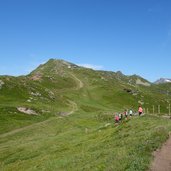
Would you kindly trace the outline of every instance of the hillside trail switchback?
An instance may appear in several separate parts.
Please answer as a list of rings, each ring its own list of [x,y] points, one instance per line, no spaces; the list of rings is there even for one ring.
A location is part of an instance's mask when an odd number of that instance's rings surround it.
[[[44,124],[51,121],[52,120],[57,119],[62,117],[52,117],[44,121],[32,124],[33,125],[30,125],[20,128],[14,130],[1,134],[0,133],[0,138],[3,138],[14,134],[22,131],[28,129],[35,127],[33,126],[37,126],[43,124]],[[77,105],[74,101],[70,100],[68,100],[69,103],[72,108],[71,111],[67,112],[63,115],[61,116],[66,116],[70,115],[76,111],[78,110],[78,106]],[[76,75],[71,74],[74,79],[75,79],[77,83],[77,87],[76,88],[77,90],[82,88],[84,85],[82,81],[75,76]]]
[[[77,77],[73,74],[70,74],[74,79],[77,83],[77,87],[76,88],[77,90],[82,88],[83,86],[84,88],[84,83]]]
[[[37,126],[47,123],[55,119],[58,119],[62,117],[52,117],[46,120],[41,122],[35,123],[34,124],[23,127],[13,130],[12,131],[1,134],[0,133],[0,138],[3,138],[14,134],[20,132],[34,127]],[[67,112],[63,115],[61,116],[66,116],[70,115],[75,112],[78,108],[76,103],[70,100],[67,101],[70,103],[70,104],[72,108],[72,110],[68,112]]]

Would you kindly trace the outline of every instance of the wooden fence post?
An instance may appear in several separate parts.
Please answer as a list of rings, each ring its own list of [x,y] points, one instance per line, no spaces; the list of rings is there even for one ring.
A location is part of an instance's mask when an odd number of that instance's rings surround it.
[[[153,115],[154,113],[155,110],[154,105],[153,106]]]
[[[160,105],[158,105],[158,114],[160,114]]]

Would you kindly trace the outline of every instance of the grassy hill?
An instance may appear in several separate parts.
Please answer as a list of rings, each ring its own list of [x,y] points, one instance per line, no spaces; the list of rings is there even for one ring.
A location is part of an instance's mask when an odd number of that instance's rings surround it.
[[[96,71],[91,69],[84,68],[62,60],[57,60],[51,59],[46,63],[41,65],[27,76],[14,77],[10,76],[0,76],[0,170],[132,170],[146,170],[149,166],[150,161],[152,158],[152,152],[156,149],[166,140],[171,129],[170,121],[159,117],[148,115],[141,117],[134,117],[117,126],[113,123],[113,112],[120,112],[131,108],[136,111],[139,103],[152,114],[152,106],[155,106],[155,115],[159,104],[161,108],[161,115],[168,115],[168,105],[171,99],[171,84],[154,85],[138,75],[126,76],[119,72]],[[18,107],[23,107],[27,110],[33,110],[37,115],[29,115],[18,110]]]

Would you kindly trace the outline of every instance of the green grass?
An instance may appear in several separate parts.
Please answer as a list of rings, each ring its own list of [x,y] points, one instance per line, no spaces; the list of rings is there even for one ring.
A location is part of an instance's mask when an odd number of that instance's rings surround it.
[[[45,120],[50,117],[50,114],[42,114],[38,116],[36,115],[30,115],[18,112],[16,108],[12,107],[1,107],[0,110],[0,134],[8,132],[14,130],[18,128],[21,128],[25,126]]]
[[[136,79],[142,79],[137,76],[128,77],[118,73],[101,71],[94,71],[90,69],[75,67],[70,69],[65,64],[60,61],[51,60],[46,64],[42,65],[28,76],[18,77],[10,77],[2,76],[0,79],[5,83],[0,90],[0,170],[17,170],[22,171],[29,170],[33,171],[42,170],[58,170],[71,171],[79,170],[96,171],[96,170],[115,171],[140,171],[147,170],[152,159],[152,152],[161,146],[161,145],[168,137],[169,132],[171,128],[170,120],[164,119],[160,117],[151,116],[135,117],[118,125],[114,125],[113,118],[113,113],[120,112],[130,108],[137,110],[139,100],[144,102],[143,107],[151,109],[152,105],[161,105],[161,115],[167,112],[167,106],[171,98],[170,94],[165,92],[170,90],[170,83],[164,86],[158,85],[153,85],[149,87],[136,85]],[[23,106],[33,109],[40,115],[36,116],[31,116],[18,112],[16,108]],[[66,113],[70,111],[74,111],[72,115],[61,118],[60,113]],[[32,80],[31,78],[37,74],[42,76],[40,80]],[[134,95],[125,91],[125,88],[139,93]],[[38,92],[41,96],[31,95]],[[82,81],[83,87],[79,86]],[[131,84],[128,83],[131,78]],[[27,101],[32,98],[31,102]],[[109,122],[110,126],[106,126]],[[45,113],[42,110],[49,112]]]
[[[18,132],[13,135],[7,136],[0,139],[0,156],[1,170],[93,170],[118,170],[123,171],[127,170],[134,171],[147,170],[152,158],[152,152],[158,148],[168,137],[168,133],[171,129],[170,120],[165,120],[160,118],[148,116],[139,117],[135,117],[130,120],[126,121],[119,125],[114,125],[112,117],[107,123],[105,119],[98,119],[95,113],[75,113],[74,115],[64,118],[55,117],[47,122],[40,124],[35,124],[31,127],[22,131]],[[107,127],[104,125],[109,122],[111,125]]]

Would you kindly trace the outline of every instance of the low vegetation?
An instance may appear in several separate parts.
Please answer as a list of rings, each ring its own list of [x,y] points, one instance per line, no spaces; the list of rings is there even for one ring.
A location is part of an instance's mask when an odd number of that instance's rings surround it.
[[[135,75],[129,77],[124,75],[120,72],[114,73],[115,72],[95,71],[90,69],[86,69],[64,61],[58,60],[51,60],[47,63],[39,66],[37,69],[27,76],[18,77],[0,76],[0,170],[24,170],[36,170],[91,170],[93,171],[98,170],[139,171],[147,170],[152,159],[152,152],[159,148],[163,142],[167,139],[171,128],[170,120],[162,117],[168,113],[168,105],[171,99],[170,88],[170,84],[164,85],[156,85],[152,84],[140,77]],[[147,114],[141,117],[135,116],[127,120],[123,120],[119,125],[114,124],[114,114],[132,108],[135,112],[140,103],[145,109],[149,108],[149,113],[153,113],[151,109],[153,105],[161,105],[160,117],[153,115]],[[31,115],[18,110],[19,108],[27,110],[34,111],[37,115]],[[137,80],[142,83],[144,84],[137,84]]]
[[[0,142],[0,160],[1,170],[76,170],[118,170],[122,171],[129,170],[131,171],[136,170],[147,170],[152,158],[152,152],[158,148],[168,137],[168,133],[171,129],[170,120],[163,119],[156,117],[147,116],[139,117],[133,117],[129,120],[125,120],[121,124],[117,125],[114,124],[113,119],[107,121],[105,120],[96,118],[95,113],[88,114],[82,113],[76,113],[69,117],[54,117],[44,122],[37,124],[33,124],[32,126],[15,133],[1,137]]]

